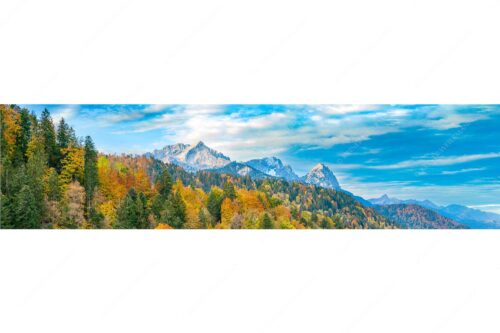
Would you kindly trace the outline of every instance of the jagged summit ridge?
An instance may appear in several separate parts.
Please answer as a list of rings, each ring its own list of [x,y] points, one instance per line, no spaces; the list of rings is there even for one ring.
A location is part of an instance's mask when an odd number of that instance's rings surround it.
[[[319,163],[313,167],[302,179],[305,183],[327,188],[340,189],[340,185],[339,185],[338,181],[332,171],[324,163]]]
[[[171,145],[168,145],[161,149],[153,151],[153,157],[167,163],[170,163],[178,165],[188,170],[193,171],[218,168],[225,166],[231,162],[230,158],[219,152],[207,146],[200,140],[197,144],[193,145],[179,143]]]
[[[295,173],[292,168],[288,165],[283,163],[279,158],[275,157],[264,157],[266,158],[256,159],[250,160],[245,163],[253,168],[258,170],[266,174],[271,176],[283,178],[290,181],[296,181],[300,179]]]
[[[250,175],[261,178],[266,176],[271,177],[282,178],[288,181],[297,181],[322,187],[336,189],[340,189],[339,184],[334,174],[329,167],[322,163],[317,164],[303,177],[299,177],[294,171],[291,166],[282,162],[282,160],[274,156],[257,159],[253,159],[246,162],[234,162],[228,157],[222,153],[211,148],[201,141],[193,145],[181,143],[166,146],[161,149],[155,150],[151,155],[155,158],[164,162],[178,165],[189,171],[209,170],[221,172],[228,172],[242,176],[246,175]]]

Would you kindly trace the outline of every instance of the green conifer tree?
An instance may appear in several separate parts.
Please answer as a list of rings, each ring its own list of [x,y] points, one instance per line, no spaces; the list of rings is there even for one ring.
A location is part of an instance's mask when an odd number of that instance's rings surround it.
[[[54,125],[51,118],[49,111],[46,109],[44,109],[41,114],[40,127],[44,140],[44,147],[48,162],[50,167],[57,167],[58,161],[58,151],[56,141],[56,137]]]
[[[32,189],[28,185],[24,185],[16,196],[15,199],[15,228],[24,229],[32,229],[41,227],[40,220],[40,213],[36,203],[36,198]]]
[[[87,136],[85,140],[84,165],[84,177],[83,182],[85,190],[86,196],[86,211],[88,215],[92,207],[92,202],[95,191],[98,185],[98,175],[97,156],[97,152],[95,148],[94,144],[90,136]]]
[[[224,195],[225,197],[230,199],[233,200],[236,198],[236,192],[234,186],[232,182],[229,181],[225,183],[224,188]]]
[[[263,217],[262,224],[262,228],[265,229],[274,229],[274,225],[271,219],[267,213],[265,213]]]

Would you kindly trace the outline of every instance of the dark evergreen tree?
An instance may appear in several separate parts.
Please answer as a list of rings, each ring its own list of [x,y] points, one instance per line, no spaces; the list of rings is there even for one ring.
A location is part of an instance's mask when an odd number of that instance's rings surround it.
[[[32,222],[39,226],[45,214],[44,195],[44,178],[47,165],[47,159],[43,148],[44,146],[43,139],[38,135],[33,135],[29,144],[30,146],[28,150],[28,160],[26,166],[26,183],[29,187],[34,201],[33,204],[36,210],[35,221]]]
[[[58,149],[62,149],[67,148],[70,144],[70,128],[63,118],[61,118],[57,128],[57,145]]]
[[[11,210],[12,206],[10,198],[5,195],[2,193],[0,193],[0,229],[9,229],[14,227],[13,219],[13,215]]]
[[[87,215],[92,207],[92,203],[94,192],[98,185],[98,175],[97,156],[97,152],[95,148],[94,144],[90,136],[86,136],[85,142],[84,165],[84,177],[83,182],[85,190],[86,196],[86,209]]]
[[[31,116],[27,109],[21,109],[19,113],[20,113],[20,129],[17,135],[16,140],[14,156],[14,164],[18,165],[27,161],[27,153],[28,145],[30,141],[31,137]]]
[[[137,228],[139,216],[138,218],[136,199],[137,196],[135,191],[132,187],[129,191],[120,205],[117,210],[117,215],[116,222],[114,227],[120,229],[133,229]]]
[[[221,208],[222,202],[224,198],[224,194],[222,192],[218,191],[212,189],[209,194],[207,201],[207,208],[211,215],[212,215],[214,224],[218,223],[221,219]]]
[[[49,111],[46,109],[44,109],[41,114],[40,127],[44,140],[44,147],[48,162],[49,167],[57,167],[58,161],[59,156],[56,141],[56,137],[54,125],[51,118]]]
[[[311,216],[311,223],[313,227],[316,227],[318,223],[318,216],[314,211]]]
[[[15,220],[14,228],[25,229],[32,229],[41,227],[40,220],[40,213],[36,203],[36,198],[32,189],[28,185],[24,185],[16,196],[15,199]]]
[[[114,228],[131,229],[146,229],[150,227],[149,225],[148,216],[149,214],[147,206],[147,199],[143,192],[137,193],[133,188],[129,190],[126,196],[117,210],[117,219]]]
[[[200,228],[202,228],[203,229],[208,227],[209,223],[210,223],[209,218],[205,212],[204,208],[200,209],[199,214]]]
[[[274,229],[274,225],[271,219],[267,213],[265,213],[263,217],[262,224],[262,228],[265,229]]]
[[[182,198],[180,193],[177,191],[171,194],[165,204],[165,208],[162,212],[160,221],[167,224],[176,229],[182,229],[186,221],[186,206]]]
[[[69,134],[68,146],[79,146],[78,139],[74,130],[72,127],[69,127]]]
[[[138,219],[137,224],[137,228],[142,229],[146,229],[150,227],[149,225],[148,216],[149,214],[147,204],[147,199],[143,192],[139,192],[136,199],[137,215]]]
[[[163,170],[157,180],[157,185],[158,193],[164,197],[165,198],[167,198],[171,192],[173,183],[172,178],[167,170]]]
[[[224,184],[224,195],[225,197],[230,199],[233,200],[236,198],[236,192],[234,186],[232,182],[229,181]]]
[[[54,169],[49,169],[46,182],[47,184],[47,199],[50,201],[57,201],[61,199],[61,195],[60,190],[59,181],[57,173]]]

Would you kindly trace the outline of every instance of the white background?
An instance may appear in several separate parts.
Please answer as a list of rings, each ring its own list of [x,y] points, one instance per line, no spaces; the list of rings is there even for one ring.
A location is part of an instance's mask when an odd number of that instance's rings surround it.
[[[0,1],[0,103],[477,103],[500,103],[500,1],[228,1],[20,1]],[[0,231],[0,332],[430,332],[498,332],[500,328],[500,233],[491,231],[88,231]]]

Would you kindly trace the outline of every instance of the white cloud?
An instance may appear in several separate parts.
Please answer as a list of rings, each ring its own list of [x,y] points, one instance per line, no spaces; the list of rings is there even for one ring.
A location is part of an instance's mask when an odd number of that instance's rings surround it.
[[[471,205],[468,207],[472,208],[477,209],[484,211],[500,214],[500,204],[483,204],[479,205]]]
[[[169,105],[159,104],[154,104],[150,105],[143,110],[143,112],[148,113],[158,113],[164,111],[168,106]]]
[[[500,157],[500,153],[488,153],[486,154],[477,154],[458,156],[452,156],[440,158],[430,159],[424,159],[408,160],[396,163],[394,164],[384,165],[364,166],[368,168],[383,170],[414,167],[427,166],[440,166],[451,165],[485,159],[497,158]]]
[[[354,149],[350,150],[348,150],[339,154],[338,155],[345,158],[346,157],[355,156],[374,155],[379,153],[380,151],[381,153],[381,149],[358,149],[356,146]]]
[[[484,167],[480,168],[467,168],[458,170],[448,171],[442,171],[442,173],[440,174],[446,175],[450,175],[464,173],[476,171],[481,171],[487,169]]]
[[[74,118],[77,112],[78,108],[78,106],[74,105],[68,105],[66,106],[58,107],[58,108],[51,110],[51,116],[53,120],[56,124],[60,122],[61,118],[64,118],[66,122],[71,119]]]
[[[366,111],[370,111],[377,110],[381,106],[373,105],[361,105],[345,104],[343,105],[323,105],[313,106],[316,110],[322,113],[330,115],[342,115],[350,113],[357,113]]]

